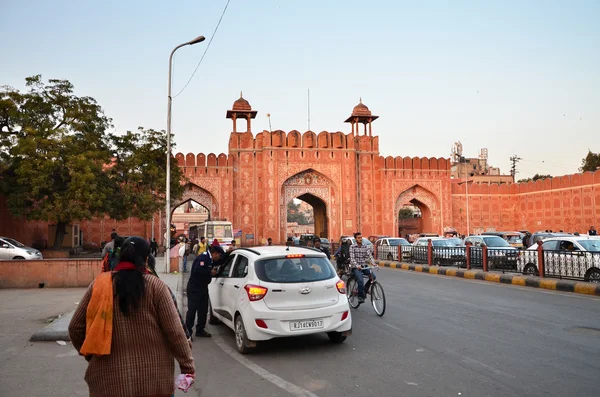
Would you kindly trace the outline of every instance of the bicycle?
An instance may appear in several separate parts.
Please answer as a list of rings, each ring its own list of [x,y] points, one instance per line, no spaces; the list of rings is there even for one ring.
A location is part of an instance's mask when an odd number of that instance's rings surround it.
[[[363,274],[363,279],[371,281],[368,291],[365,284],[365,294],[370,295],[371,303],[376,313],[380,317],[384,315],[386,308],[385,294],[382,285],[376,280],[372,280],[372,276]],[[346,273],[348,277],[346,284],[347,284],[347,296],[349,304],[353,309],[357,309],[361,303],[359,300],[358,291],[358,283],[352,271],[348,268]],[[378,269],[378,266],[371,266],[367,267],[362,267],[361,270],[372,269]]]

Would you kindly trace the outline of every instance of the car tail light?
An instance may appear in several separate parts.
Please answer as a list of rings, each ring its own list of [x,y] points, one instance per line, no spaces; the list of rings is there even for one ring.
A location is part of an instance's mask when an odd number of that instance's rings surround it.
[[[258,327],[261,328],[267,329],[268,327],[265,321],[261,319],[255,319],[255,322]]]
[[[344,281],[340,279],[336,284],[337,290],[338,288],[339,293],[344,294],[346,294],[346,286]]]
[[[342,314],[341,321],[343,321],[348,318],[349,313],[350,312],[346,311]]]
[[[252,285],[246,285],[244,288],[246,291],[248,295],[249,300],[252,301],[258,301],[264,298],[267,293],[268,289],[260,286]]]
[[[306,256],[303,254],[290,254],[285,256],[287,257],[285,258],[303,258]]]

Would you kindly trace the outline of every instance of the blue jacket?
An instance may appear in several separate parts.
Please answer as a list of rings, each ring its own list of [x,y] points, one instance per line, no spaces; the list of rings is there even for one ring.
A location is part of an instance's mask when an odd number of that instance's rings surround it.
[[[188,283],[188,287],[199,288],[206,288],[210,283],[212,279],[211,272],[214,266],[212,258],[210,253],[206,252],[196,257],[192,265],[190,277]]]

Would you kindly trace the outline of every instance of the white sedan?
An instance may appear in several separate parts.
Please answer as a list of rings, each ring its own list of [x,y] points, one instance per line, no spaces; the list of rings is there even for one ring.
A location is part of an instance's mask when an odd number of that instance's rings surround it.
[[[319,333],[326,333],[331,341],[337,343],[342,343],[351,332],[352,324],[346,293],[345,283],[338,277],[333,266],[325,254],[315,249],[303,247],[264,246],[266,247],[242,248],[233,251],[209,286],[209,323],[214,324],[222,322],[234,331],[238,350],[242,353],[249,353],[257,342],[280,337],[287,337]]]

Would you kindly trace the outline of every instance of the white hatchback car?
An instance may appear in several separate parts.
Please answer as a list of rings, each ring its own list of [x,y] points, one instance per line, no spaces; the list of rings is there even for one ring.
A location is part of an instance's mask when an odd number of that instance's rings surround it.
[[[304,247],[265,246],[261,247],[236,249],[231,254],[209,286],[209,323],[215,324],[220,321],[235,331],[237,349],[242,353],[249,353],[257,342],[280,337],[287,337],[319,333],[326,333],[332,342],[341,343],[351,334],[352,325],[348,302],[346,296],[345,284],[337,275],[333,266],[325,254],[315,249]]]

